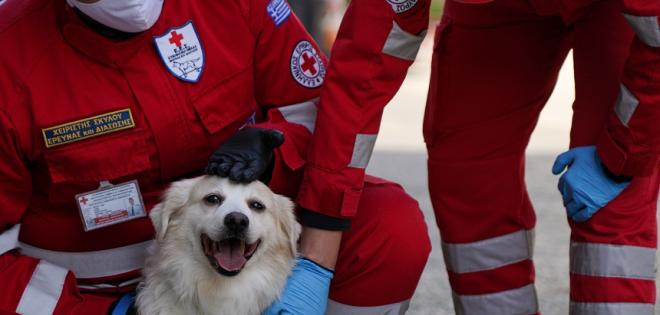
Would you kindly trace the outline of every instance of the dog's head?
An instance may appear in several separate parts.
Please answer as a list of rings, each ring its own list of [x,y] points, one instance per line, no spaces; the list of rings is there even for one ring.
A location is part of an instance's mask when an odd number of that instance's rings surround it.
[[[156,237],[161,246],[185,246],[187,254],[197,261],[225,276],[235,276],[256,261],[262,259],[276,259],[278,255],[290,259],[296,255],[296,244],[300,228],[294,217],[293,204],[288,198],[275,194],[266,186],[259,181],[248,184],[237,184],[226,179],[213,176],[203,176],[197,178],[176,182],[167,191],[162,202],[151,211],[150,216],[156,231]]]

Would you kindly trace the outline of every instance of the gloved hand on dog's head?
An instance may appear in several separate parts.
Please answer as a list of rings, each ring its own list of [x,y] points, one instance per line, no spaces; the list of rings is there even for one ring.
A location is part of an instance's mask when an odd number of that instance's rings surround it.
[[[223,177],[227,177],[235,182],[248,183],[258,179],[267,182],[270,178],[272,170],[273,156],[273,150],[279,147],[284,141],[284,136],[282,132],[272,129],[250,128],[246,128],[239,131],[220,145],[212,155],[206,168],[206,173],[210,175],[217,175]]]

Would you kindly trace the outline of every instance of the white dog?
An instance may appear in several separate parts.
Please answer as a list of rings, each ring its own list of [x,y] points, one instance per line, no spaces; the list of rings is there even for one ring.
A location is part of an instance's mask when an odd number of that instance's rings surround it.
[[[163,202],[154,207],[150,215],[156,231],[155,248],[148,258],[144,272],[145,279],[139,291],[136,304],[141,315],[162,314],[214,314],[259,314],[279,296],[293,265],[300,228],[294,217],[292,202],[285,197],[275,194],[266,186],[259,182],[241,185],[219,177],[204,176],[174,183],[166,193]]]

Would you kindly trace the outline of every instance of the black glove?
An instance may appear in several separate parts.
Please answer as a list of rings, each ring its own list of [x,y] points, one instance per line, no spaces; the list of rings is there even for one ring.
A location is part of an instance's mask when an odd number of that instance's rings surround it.
[[[228,177],[235,182],[248,183],[258,179],[269,178],[272,171],[267,172],[271,167],[273,160],[273,150],[281,145],[284,141],[284,135],[280,131],[272,129],[246,128],[239,131],[224,142],[216,150],[210,158],[205,171],[210,175],[217,175],[223,177]]]

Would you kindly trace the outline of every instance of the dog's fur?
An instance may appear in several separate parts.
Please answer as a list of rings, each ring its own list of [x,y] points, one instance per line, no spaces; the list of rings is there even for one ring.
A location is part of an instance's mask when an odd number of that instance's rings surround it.
[[[259,314],[279,296],[293,265],[300,228],[294,217],[292,203],[288,198],[273,193],[263,183],[255,182],[245,185],[240,185],[218,177],[204,176],[197,178],[175,182],[165,194],[163,202],[154,207],[150,215],[156,231],[156,243],[147,259],[144,275],[145,279],[138,293],[136,304],[141,315],[162,314],[214,314]],[[257,249],[238,274],[231,276],[223,275],[214,268],[205,254],[200,237],[202,233],[216,239],[220,238],[224,227],[225,216],[232,212],[241,212],[250,219],[246,236],[250,243],[260,239]],[[220,205],[209,204],[205,198],[210,194],[216,194],[225,198]],[[266,208],[262,211],[256,211],[249,206],[254,199],[260,201]]]

